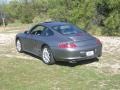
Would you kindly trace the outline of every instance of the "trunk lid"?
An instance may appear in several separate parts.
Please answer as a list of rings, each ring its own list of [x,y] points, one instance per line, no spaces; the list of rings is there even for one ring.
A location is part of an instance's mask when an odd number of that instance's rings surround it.
[[[65,36],[73,41],[77,42],[82,41],[80,42],[84,41],[94,39],[94,37],[87,33],[80,33],[76,34],[68,35]]]
[[[70,39],[74,42],[79,46],[87,46],[96,45],[96,38],[87,33],[78,33],[80,34],[76,34],[72,35],[74,34],[70,35],[66,35],[66,37]]]

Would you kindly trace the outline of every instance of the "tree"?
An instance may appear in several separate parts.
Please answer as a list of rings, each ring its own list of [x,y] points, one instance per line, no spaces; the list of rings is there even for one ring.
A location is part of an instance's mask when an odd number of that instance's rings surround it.
[[[52,20],[65,21],[70,22],[76,24],[81,27],[87,30],[92,30],[92,29],[97,32],[99,31],[95,30],[94,30],[93,26],[97,26],[95,27],[100,28],[102,27],[101,32],[102,34],[107,35],[120,35],[120,19],[119,21],[120,15],[120,0],[13,0],[9,2],[11,3],[6,4],[5,11],[13,18],[19,20],[23,23],[31,23],[34,19],[38,19],[38,20],[42,19],[51,18]]]

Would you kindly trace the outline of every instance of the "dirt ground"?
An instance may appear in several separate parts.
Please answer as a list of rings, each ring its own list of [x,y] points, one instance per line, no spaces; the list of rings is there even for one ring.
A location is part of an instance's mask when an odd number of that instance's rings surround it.
[[[101,58],[99,58],[99,62],[95,62],[88,64],[85,65],[91,67],[96,68],[100,71],[106,73],[116,74],[120,74],[120,37],[109,37],[99,36],[98,38],[100,39],[103,45],[103,53]],[[8,31],[7,33],[1,32],[0,33],[0,57],[3,56],[8,57],[23,58],[21,59],[29,58],[31,61],[34,57],[27,55],[23,53],[24,54],[20,54],[16,51],[15,46],[15,37],[16,33],[20,30],[15,30],[13,31]]]

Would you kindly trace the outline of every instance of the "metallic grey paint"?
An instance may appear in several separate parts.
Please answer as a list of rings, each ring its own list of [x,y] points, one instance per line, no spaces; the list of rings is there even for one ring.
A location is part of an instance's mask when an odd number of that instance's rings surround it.
[[[37,24],[40,25],[44,26],[50,29],[54,34],[50,36],[43,36],[30,34],[30,32],[32,29],[32,28],[27,32],[17,34],[16,37],[17,40],[19,38],[22,43],[22,47],[24,51],[28,52],[41,57],[42,52],[42,48],[44,44],[45,45],[49,46],[51,50],[56,61],[65,61],[76,60],[76,61],[89,59],[94,58],[100,57],[102,53],[102,45],[101,43],[99,44],[96,43],[97,38],[96,38],[85,32],[83,32],[79,35],[63,35],[57,32],[50,27],[54,25],[58,24],[57,25],[61,24],[63,25],[67,23],[59,22],[44,22],[46,23]],[[60,42],[74,42],[79,47],[73,48],[59,48],[58,45]],[[86,56],[86,52],[88,52],[89,51],[93,51],[94,53],[94,55],[92,56]]]

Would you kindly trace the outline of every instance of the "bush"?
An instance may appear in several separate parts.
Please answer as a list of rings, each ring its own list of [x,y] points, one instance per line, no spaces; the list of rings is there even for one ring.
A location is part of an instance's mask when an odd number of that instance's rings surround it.
[[[46,15],[38,15],[40,16],[35,16],[33,20],[32,19],[33,23],[38,23],[47,21],[51,21],[51,19]]]
[[[8,4],[6,4],[6,8],[5,9],[7,13],[16,19],[20,20],[23,23],[32,23],[32,22],[36,23],[45,21],[49,21],[49,17],[50,18],[53,20],[62,21],[66,21],[76,24],[84,29],[85,28],[86,30],[86,28],[95,34],[109,35],[120,35],[120,0],[13,0]],[[101,27],[103,27],[102,29],[101,31]],[[92,23],[95,22],[94,24]]]
[[[32,17],[29,15],[23,15],[22,17],[21,15],[20,21],[23,23],[32,23]]]

